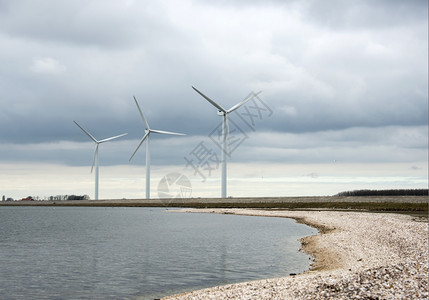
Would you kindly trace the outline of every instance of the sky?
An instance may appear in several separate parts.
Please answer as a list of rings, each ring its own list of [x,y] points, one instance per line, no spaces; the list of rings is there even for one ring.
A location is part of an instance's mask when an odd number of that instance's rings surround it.
[[[333,195],[344,190],[398,188],[428,188],[428,1],[356,0],[234,1],[170,0],[148,1],[79,0],[67,1],[45,0],[0,0],[0,195],[17,199],[30,195],[43,197],[64,194],[86,194],[94,198],[94,175],[90,172],[95,145],[72,121],[77,122],[99,140],[128,132],[124,137],[100,145],[100,198],[143,198],[145,191],[145,145],[128,161],[143,135],[145,128],[134,101],[136,97],[151,128],[183,133],[187,136],[151,135],[151,194],[155,199],[159,194],[159,182],[168,174],[182,174],[192,185],[192,197],[220,197],[220,147],[219,132],[221,120],[213,106],[193,90],[192,85],[227,109],[244,99],[252,92],[262,92],[231,114],[228,166],[228,195],[232,197]]]

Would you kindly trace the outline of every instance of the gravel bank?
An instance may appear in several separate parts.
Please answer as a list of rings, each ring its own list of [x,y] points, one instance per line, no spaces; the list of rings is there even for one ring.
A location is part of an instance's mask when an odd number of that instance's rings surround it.
[[[294,218],[299,221],[319,228],[322,234],[302,239],[303,249],[315,258],[311,270],[300,275],[220,286],[167,297],[162,299],[329,299],[429,299],[428,284],[428,227],[427,218],[423,223],[408,215],[329,211],[271,211],[231,209],[216,209],[196,210],[188,209],[189,212],[202,212],[225,213]]]

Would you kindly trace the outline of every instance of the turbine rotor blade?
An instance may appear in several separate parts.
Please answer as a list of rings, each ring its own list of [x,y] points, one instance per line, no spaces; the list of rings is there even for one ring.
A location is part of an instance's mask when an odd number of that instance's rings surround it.
[[[225,113],[227,113],[227,112],[224,108],[208,97],[201,92],[199,90],[192,86],[192,88],[204,98],[208,101],[214,106],[221,111]]]
[[[98,141],[86,130],[75,121],[72,121],[86,134],[96,143],[98,143]]]
[[[180,133],[170,132],[168,131],[154,130],[151,129],[150,131],[155,133],[162,134],[177,135],[185,135],[187,134]]]
[[[260,92],[257,93],[251,92],[246,98],[237,104],[230,108],[227,112],[228,113],[229,113],[237,109],[246,103],[253,98],[257,96]]]
[[[149,136],[150,132],[149,130],[143,137],[139,143],[137,147],[130,158],[129,161],[131,161],[131,160],[134,156],[144,141],[148,136]]]
[[[95,150],[94,155],[93,161],[91,169],[91,172],[92,174],[93,170],[97,156],[98,156],[98,153],[99,143],[97,143],[96,146]]]
[[[133,96],[138,109],[141,116],[145,124],[147,130],[151,129],[149,127],[149,125],[143,114],[141,109],[135,96]]]
[[[126,133],[112,137],[101,140],[98,142],[101,143],[106,142],[126,135],[128,134]]]

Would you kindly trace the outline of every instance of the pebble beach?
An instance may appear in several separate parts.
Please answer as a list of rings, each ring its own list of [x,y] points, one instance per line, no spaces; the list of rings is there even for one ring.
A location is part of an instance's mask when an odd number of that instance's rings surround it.
[[[302,250],[311,255],[313,262],[310,270],[301,274],[282,277],[214,287],[166,297],[165,300],[180,299],[429,299],[428,262],[428,225],[427,218],[421,218],[400,214],[338,211],[288,211],[237,209],[184,209],[183,212],[218,213],[291,218],[319,229],[319,234],[301,239]]]

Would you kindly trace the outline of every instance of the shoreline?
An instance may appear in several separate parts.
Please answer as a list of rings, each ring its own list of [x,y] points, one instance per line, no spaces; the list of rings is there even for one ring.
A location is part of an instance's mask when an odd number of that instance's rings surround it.
[[[324,211],[293,211],[236,209],[182,209],[181,212],[238,214],[242,215],[293,218],[298,222],[317,228],[320,234],[306,237],[300,240],[302,245],[301,249],[312,256],[314,260],[309,270],[298,275],[225,285],[164,297],[163,300],[182,299],[317,299],[330,298],[335,299],[368,298],[379,299],[392,298],[425,299],[429,298],[428,285],[428,227],[427,218],[422,222],[411,216],[391,213],[377,214],[366,212]]]

